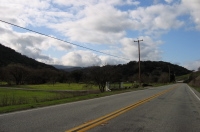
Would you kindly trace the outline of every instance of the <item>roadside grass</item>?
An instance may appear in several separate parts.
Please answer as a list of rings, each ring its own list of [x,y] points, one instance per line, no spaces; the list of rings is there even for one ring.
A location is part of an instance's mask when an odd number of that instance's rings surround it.
[[[145,84],[146,84],[152,87],[157,87],[166,85],[175,84],[173,83],[143,83],[140,85]],[[130,86],[139,85],[139,83],[125,83],[122,85],[126,86]]]
[[[195,89],[200,93],[200,87],[195,87],[188,84],[189,86]]]
[[[151,87],[158,87],[167,85],[176,84],[174,83],[151,83],[149,84],[153,86]]]
[[[125,92],[145,89],[143,88],[133,88],[135,89],[131,89],[116,91],[114,91],[102,93],[93,94],[89,93],[76,93],[60,92],[56,92],[36,91],[26,91],[22,90],[4,89],[0,89],[0,113],[4,113],[33,108],[41,107],[59,104],[77,101],[89,99],[117,94]]]
[[[137,83],[123,83],[123,86],[126,87],[132,86],[136,84]]]
[[[34,103],[49,101],[54,100],[73,97],[77,94],[73,93],[59,92],[55,92],[37,91],[26,91],[22,90],[4,89],[0,89],[0,105],[1,107],[13,105],[29,104]]]
[[[54,84],[48,84],[32,85],[12,85],[8,87],[13,87],[29,89],[36,89],[51,90],[96,90],[99,88],[96,86],[91,84],[73,83],[69,84],[65,83],[55,83],[57,84],[52,85]]]
[[[184,81],[188,79],[190,75],[191,74],[185,74],[187,75],[177,76],[176,79],[178,81],[182,81],[183,80]]]

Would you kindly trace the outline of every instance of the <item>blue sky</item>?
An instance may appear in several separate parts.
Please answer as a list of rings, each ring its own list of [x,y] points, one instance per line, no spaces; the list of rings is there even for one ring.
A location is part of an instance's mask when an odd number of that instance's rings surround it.
[[[114,55],[119,57],[113,57],[66,43],[34,33],[0,22],[0,43],[34,59],[49,64],[57,64],[69,66],[87,66],[111,64],[123,64],[132,61],[138,61],[138,54],[137,43],[134,43],[134,40],[143,39],[141,43],[141,60],[165,61],[180,65],[192,70],[196,70],[200,65],[200,57],[199,53],[200,45],[200,1],[198,0],[112,0],[39,0],[31,0],[31,5],[29,0],[0,0],[0,20],[15,24],[35,31],[61,39],[78,45],[86,47],[106,53]]]

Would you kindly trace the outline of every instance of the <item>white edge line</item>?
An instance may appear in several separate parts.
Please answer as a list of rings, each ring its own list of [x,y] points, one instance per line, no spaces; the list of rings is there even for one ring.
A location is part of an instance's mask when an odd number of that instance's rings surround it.
[[[190,90],[196,97],[200,102],[200,99],[191,88],[191,87],[187,85]]]

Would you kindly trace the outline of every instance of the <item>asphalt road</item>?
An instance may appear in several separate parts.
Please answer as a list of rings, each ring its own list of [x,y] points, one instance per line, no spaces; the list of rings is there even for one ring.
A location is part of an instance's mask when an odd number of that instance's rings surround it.
[[[105,116],[106,121],[97,125],[96,126],[94,122],[92,125],[88,125],[91,129],[87,130],[93,132],[200,132],[200,99],[199,93],[195,92],[185,84],[178,84],[152,88],[131,92],[115,95],[82,101],[48,107],[16,112],[5,114],[0,114],[0,132],[64,132],[73,128],[77,128],[79,126],[83,124],[87,124],[94,121],[99,122],[95,119]],[[112,113],[112,115],[104,116]],[[84,126],[81,130],[87,127]],[[120,111],[116,111],[120,109]]]

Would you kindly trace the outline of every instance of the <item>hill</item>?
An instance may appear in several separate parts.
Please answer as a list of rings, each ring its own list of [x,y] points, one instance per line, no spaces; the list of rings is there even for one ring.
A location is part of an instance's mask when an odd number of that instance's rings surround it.
[[[147,83],[153,83],[158,82],[160,83],[173,82],[176,80],[176,76],[179,76],[191,73],[191,71],[181,66],[167,62],[159,61],[141,61],[141,81]],[[138,62],[134,61],[132,61],[130,62],[122,65],[122,64],[112,66],[106,66],[97,68],[94,70],[93,71],[94,73],[98,71],[96,70],[99,70],[98,74],[103,74],[104,72],[108,72],[104,74],[106,74],[109,78],[106,80],[110,80],[114,82],[122,81],[123,82],[130,81],[128,82],[138,81]],[[86,73],[93,70],[91,69],[94,69],[94,67],[91,67],[83,69],[83,73]],[[108,73],[113,74],[111,75],[107,75]],[[112,78],[110,77],[108,76],[112,76]]]
[[[1,43],[0,45],[0,67],[4,67],[9,65],[10,64],[19,64],[29,67],[38,69],[42,68],[46,68],[55,69],[54,67],[37,61],[33,59],[19,53],[12,49],[2,45]]]
[[[179,76],[187,74],[191,72],[191,71],[181,66],[174,64],[168,63],[170,62],[156,61],[141,61],[141,73],[144,74],[156,74],[164,72],[166,73],[175,74],[177,76]],[[121,67],[123,70],[124,74],[130,74],[130,73],[132,74],[136,72],[138,72],[138,62],[134,61],[132,61],[128,63],[123,65],[119,65],[116,67]]]

